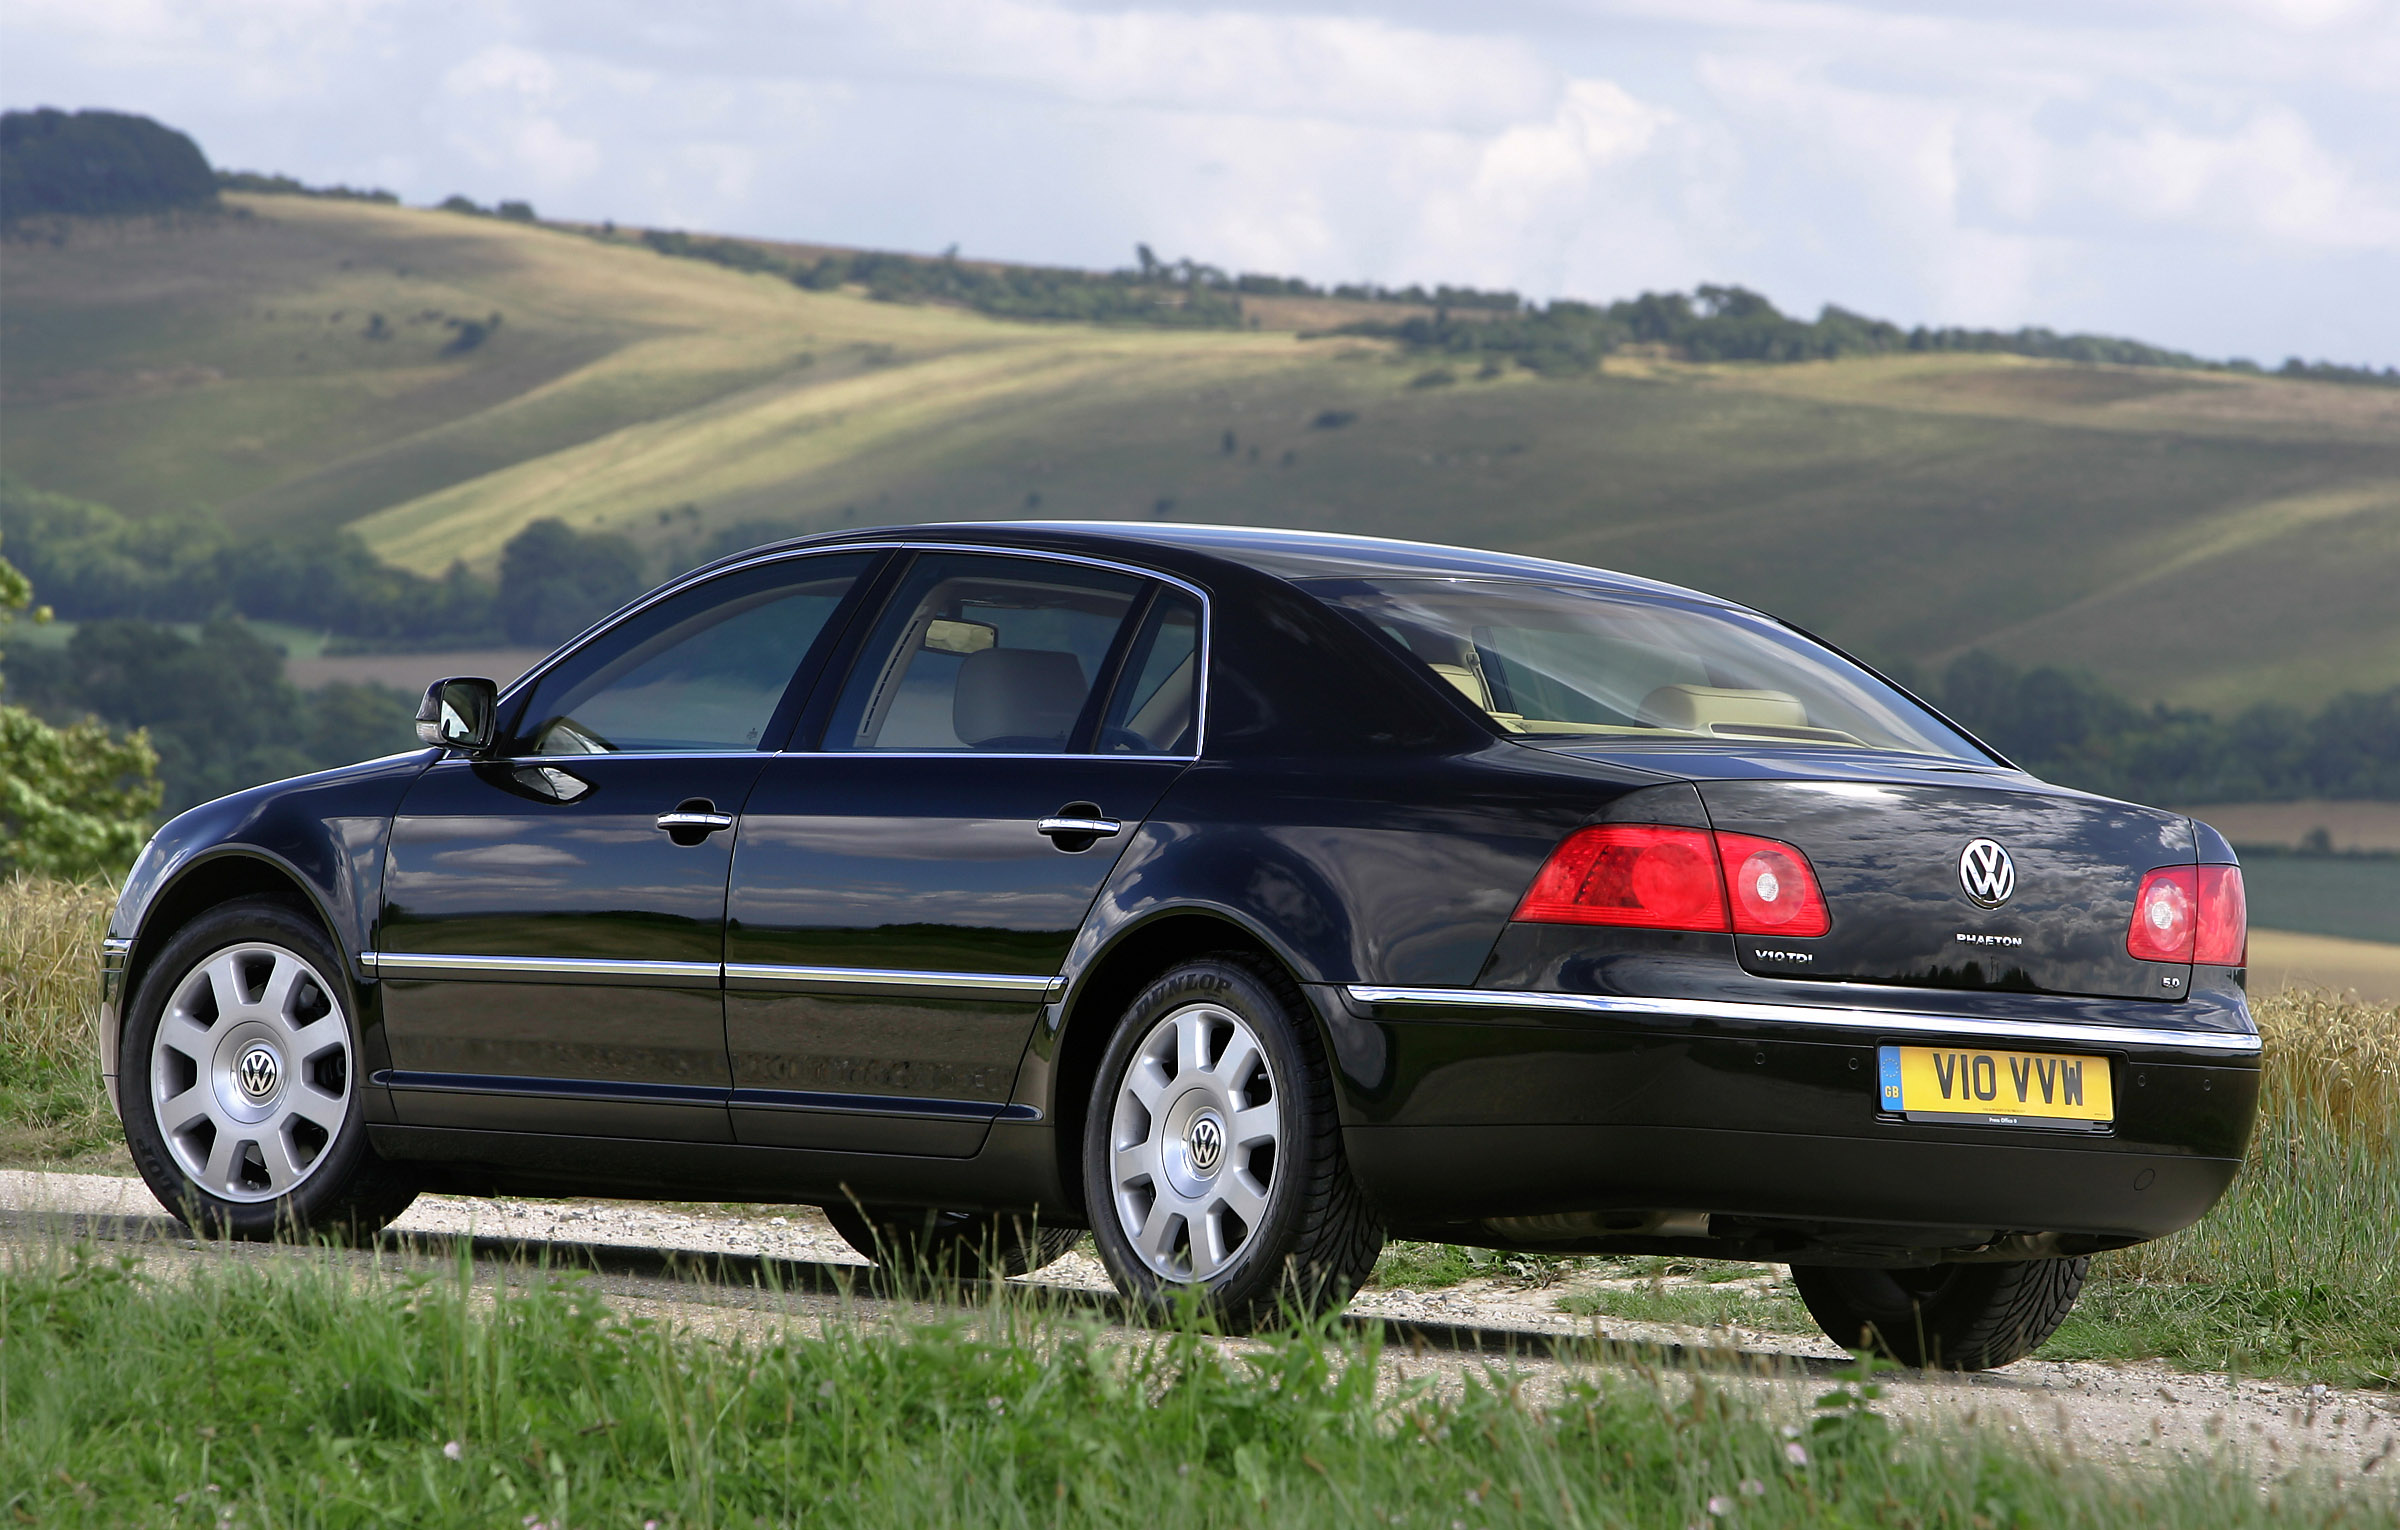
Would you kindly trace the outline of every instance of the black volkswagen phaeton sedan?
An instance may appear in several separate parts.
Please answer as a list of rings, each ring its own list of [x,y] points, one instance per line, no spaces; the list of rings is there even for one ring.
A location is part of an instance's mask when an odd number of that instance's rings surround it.
[[[1548,1252],[1648,1252],[1780,1261],[1831,1336],[1919,1363],[1994,1366],[2030,1351],[2068,1312],[2093,1252],[2157,1237],[2198,1219],[2235,1174],[2252,1123],[2260,1042],[2245,1004],[2242,881],[2226,841],[2194,820],[2038,782],[1872,672],[1787,625],[1708,595],[1557,562],[1370,539],[1216,527],[988,524],[873,530],[764,547],[688,574],[599,623],[509,686],[448,679],[428,693],[421,750],[228,796],[168,824],[134,867],[107,942],[104,1066],[138,1166],[165,1205],[214,1233],[378,1229],[423,1188],[818,1203],[859,1249],[1017,1272],[1055,1257],[1088,1227],[1120,1287],[1147,1303],[1194,1286],[1233,1325],[1352,1294],[1388,1235]]]

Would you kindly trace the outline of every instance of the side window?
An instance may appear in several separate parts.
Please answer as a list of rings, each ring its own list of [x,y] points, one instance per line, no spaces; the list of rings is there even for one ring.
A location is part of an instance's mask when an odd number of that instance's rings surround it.
[[[1144,582],[1133,577],[1075,565],[997,556],[944,553],[921,555],[897,590],[838,699],[822,746],[828,750],[1064,752]]]
[[[872,556],[860,554],[804,558],[735,572],[683,592],[599,634],[544,675],[527,701],[514,745],[518,754],[566,755],[623,752],[712,752],[757,748],[795,673]]]
[[[1099,737],[1100,753],[1175,755],[1193,753],[1201,685],[1200,614],[1196,601],[1179,593],[1164,593],[1156,600],[1127,659]]]

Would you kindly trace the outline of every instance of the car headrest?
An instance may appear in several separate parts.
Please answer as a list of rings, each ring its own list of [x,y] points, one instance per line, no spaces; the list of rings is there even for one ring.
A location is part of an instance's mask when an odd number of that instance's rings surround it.
[[[1655,688],[1643,701],[1637,718],[1642,724],[1694,732],[1708,732],[1719,726],[1761,725],[1787,727],[1807,726],[1808,720],[1803,704],[1791,694],[1772,690],[1724,688],[1679,684]]]
[[[993,648],[967,654],[958,672],[953,700],[953,728],[960,740],[972,748],[988,748],[1003,745],[1033,748],[1062,747],[1083,706],[1089,688],[1078,658],[1067,651]]]

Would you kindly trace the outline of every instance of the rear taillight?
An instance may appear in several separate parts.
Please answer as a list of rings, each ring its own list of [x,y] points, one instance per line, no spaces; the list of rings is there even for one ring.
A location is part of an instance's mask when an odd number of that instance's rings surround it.
[[[2241,871],[2237,866],[2211,865],[2198,868],[2198,912],[2194,960],[2202,964],[2224,966],[2246,966],[2246,899]]]
[[[2140,882],[2126,943],[2129,954],[2140,960],[2190,964],[2194,959],[2199,900],[2198,867],[2180,866],[2151,869]]]
[[[1721,832],[1715,836],[1730,888],[1734,928],[1738,933],[1811,937],[1827,933],[1830,919],[1820,890],[1805,856],[1794,847],[1775,841]]]
[[[2126,947],[2139,960],[2231,966],[2246,964],[2246,903],[2240,869],[2232,865],[2164,867],[2147,872],[2140,884]]]
[[[1805,937],[1823,935],[1830,926],[1826,904],[1805,856],[1793,846],[1754,837],[1667,826],[1607,825],[1581,829],[1563,841],[1538,874],[1513,917],[1524,922],[1569,923]]]
[[[1722,932],[1730,928],[1715,848],[1707,831],[1651,825],[1603,825],[1578,830],[1559,845],[1539,872],[1514,915],[1518,921],[1622,926]]]

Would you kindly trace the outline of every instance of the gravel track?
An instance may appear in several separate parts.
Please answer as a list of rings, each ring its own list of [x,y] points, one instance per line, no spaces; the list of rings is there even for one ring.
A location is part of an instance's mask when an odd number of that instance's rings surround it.
[[[865,1291],[865,1265],[811,1207],[725,1209],[621,1203],[424,1196],[392,1228],[400,1239],[380,1257],[422,1262],[455,1257],[456,1240],[466,1239],[484,1279],[507,1279],[511,1267],[538,1260],[591,1270],[597,1287],[623,1310],[679,1322],[703,1333],[765,1333],[785,1325],[898,1316],[906,1305]],[[2152,1364],[2030,1360],[1972,1376],[1902,1373],[1884,1378],[1885,1410],[1897,1416],[1968,1422],[2067,1453],[2133,1464],[2223,1456],[2264,1480],[2303,1470],[2385,1485],[2400,1476],[2400,1391],[2338,1389],[2189,1373]],[[1678,1388],[1702,1372],[1718,1384],[1763,1391],[1773,1409],[1798,1418],[1845,1355],[1822,1338],[1570,1316],[1555,1310],[1556,1290],[1529,1290],[1502,1280],[1476,1280],[1434,1291],[1371,1289],[1351,1303],[1352,1321],[1382,1320],[1388,1375],[1448,1387],[1500,1370],[1538,1398],[1592,1365],[1659,1373]],[[0,1170],[0,1242],[24,1246],[69,1236],[122,1245],[169,1268],[211,1260],[307,1257],[304,1250],[194,1242],[135,1178]],[[1065,1304],[1114,1315],[1106,1272],[1080,1251],[1025,1281]]]

